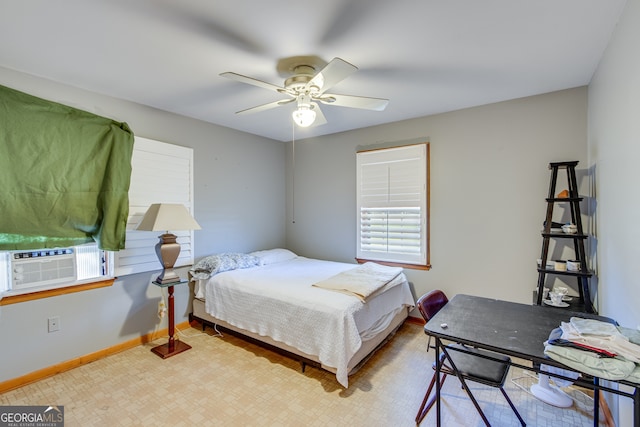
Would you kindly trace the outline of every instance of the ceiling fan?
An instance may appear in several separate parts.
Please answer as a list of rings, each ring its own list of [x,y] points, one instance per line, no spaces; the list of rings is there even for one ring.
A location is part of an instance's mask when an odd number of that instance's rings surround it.
[[[280,75],[286,78],[282,87],[253,78],[231,72],[223,72],[220,76],[274,91],[289,97],[289,98],[257,106],[239,111],[235,114],[254,113],[296,102],[297,108],[292,114],[294,122],[302,127],[307,127],[314,123],[318,126],[327,122],[318,104],[321,104],[380,111],[385,109],[389,101],[386,99],[326,93],[335,85],[356,71],[357,67],[337,57],[327,63],[315,56],[297,56],[279,60],[277,69]]]

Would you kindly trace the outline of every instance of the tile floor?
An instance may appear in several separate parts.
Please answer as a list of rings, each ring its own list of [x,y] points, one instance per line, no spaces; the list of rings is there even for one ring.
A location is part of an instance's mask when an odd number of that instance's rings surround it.
[[[415,426],[414,418],[432,374],[433,350],[425,353],[427,339],[420,325],[407,322],[391,341],[376,353],[359,372],[350,377],[350,386],[346,390],[340,387],[332,374],[310,366],[303,374],[297,362],[229,335],[214,338],[209,327],[204,335],[198,328],[187,328],[179,337],[192,346],[190,350],[164,361],[149,351],[153,344],[138,347],[0,395],[0,405],[64,405],[66,426],[381,426]],[[571,410],[563,410],[542,403],[508,380],[506,390],[529,426],[593,426],[589,399],[579,391],[569,390],[577,402]],[[483,426],[482,421],[456,379],[445,382],[443,414],[445,426]],[[471,383],[472,389],[493,426],[519,426],[517,419],[498,390]],[[435,409],[423,421],[421,426],[435,426]],[[522,377],[522,370],[512,368],[511,376]],[[537,381],[523,376],[518,383]]]

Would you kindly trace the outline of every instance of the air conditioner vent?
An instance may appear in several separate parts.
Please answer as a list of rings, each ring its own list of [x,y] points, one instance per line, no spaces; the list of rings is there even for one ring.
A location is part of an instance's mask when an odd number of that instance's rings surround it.
[[[11,270],[13,289],[21,289],[39,286],[56,284],[64,282],[74,282],[76,279],[76,260],[73,248],[65,248],[63,249],[56,249],[20,252],[13,252],[11,258]]]

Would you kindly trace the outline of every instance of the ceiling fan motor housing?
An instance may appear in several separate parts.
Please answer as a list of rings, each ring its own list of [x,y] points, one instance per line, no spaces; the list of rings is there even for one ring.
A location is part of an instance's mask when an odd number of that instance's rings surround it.
[[[287,91],[291,91],[293,95],[301,93],[319,93],[320,88],[316,86],[311,86],[307,88],[307,84],[311,81],[314,76],[311,74],[299,74],[291,77],[285,80],[285,87]]]

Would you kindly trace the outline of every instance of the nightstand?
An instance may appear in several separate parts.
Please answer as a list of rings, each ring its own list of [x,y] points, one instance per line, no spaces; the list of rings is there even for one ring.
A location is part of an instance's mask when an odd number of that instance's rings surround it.
[[[153,284],[160,287],[166,287],[168,290],[168,321],[169,323],[168,328],[169,338],[168,343],[157,346],[150,350],[164,359],[185,351],[192,347],[181,341],[176,341],[174,338],[175,327],[174,310],[174,286],[188,283],[188,281],[182,281],[167,283],[160,283],[153,280]]]

